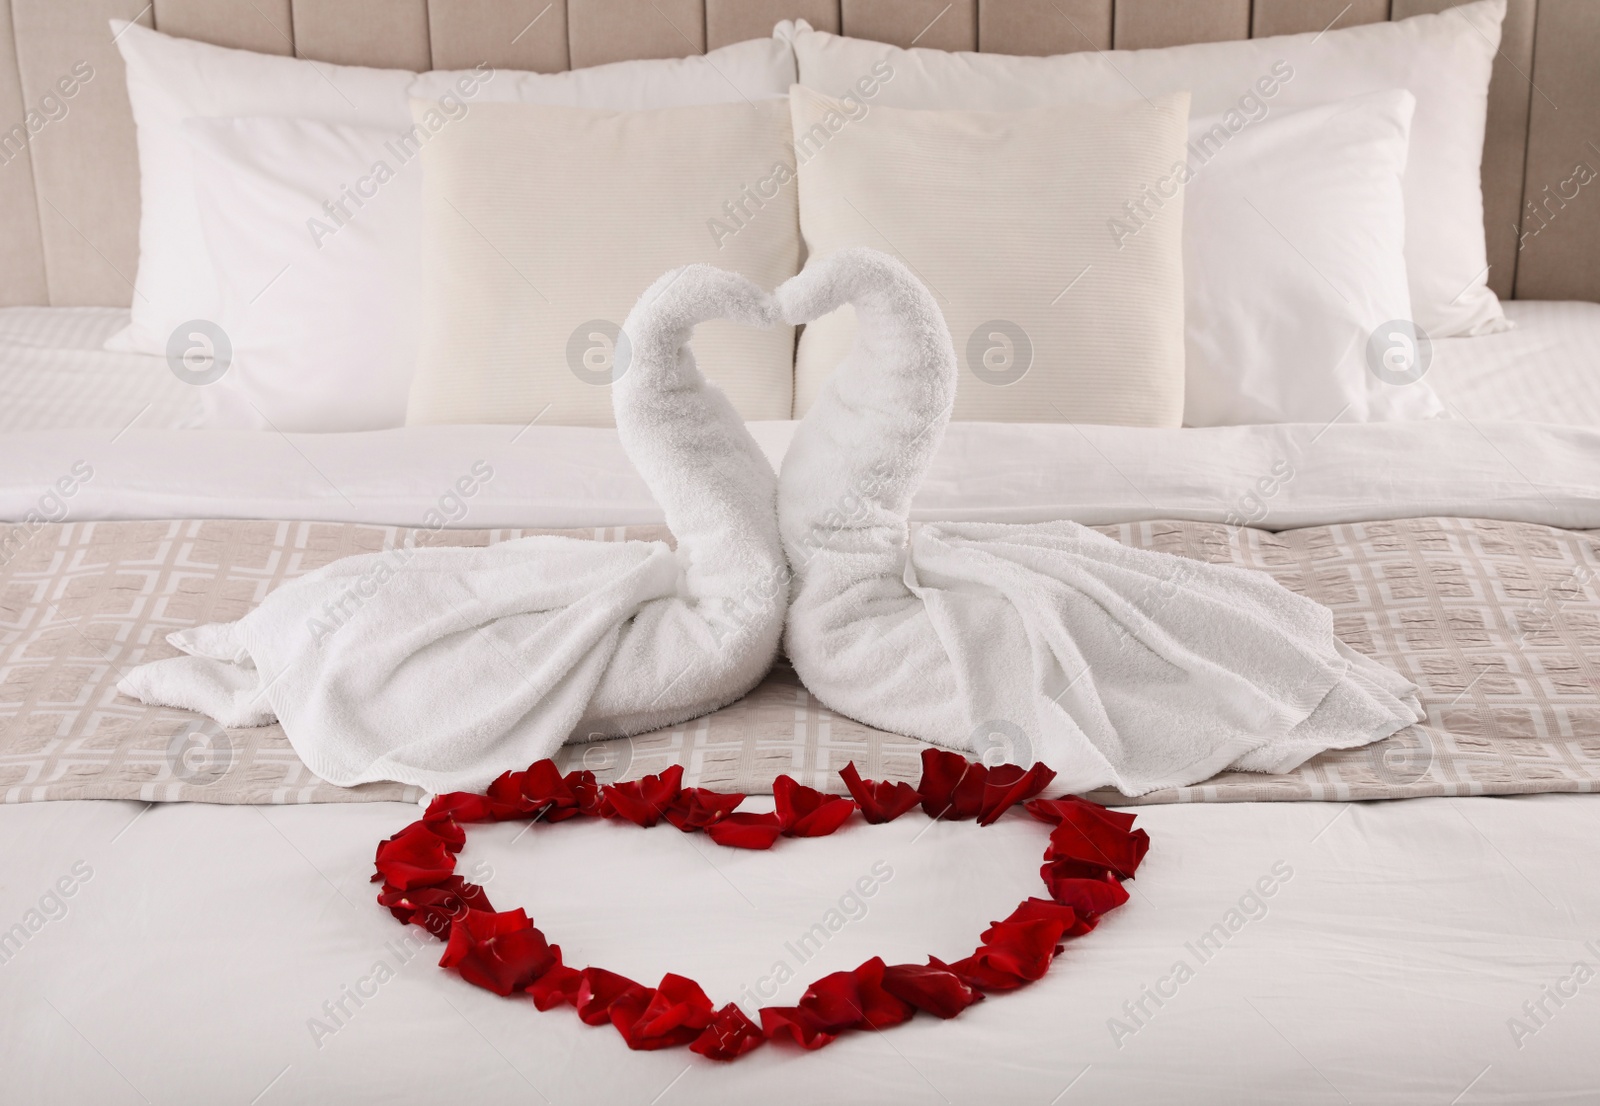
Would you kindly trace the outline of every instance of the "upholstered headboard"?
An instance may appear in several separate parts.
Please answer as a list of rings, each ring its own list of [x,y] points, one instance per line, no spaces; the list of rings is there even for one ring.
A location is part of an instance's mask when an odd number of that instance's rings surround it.
[[[138,181],[134,136],[121,63],[106,22],[115,17],[218,44],[335,62],[416,69],[469,67],[483,61],[499,67],[552,71],[632,58],[682,56],[768,33],[779,18],[804,18],[820,29],[907,45],[1020,54],[1149,47],[1307,31],[1437,11],[1458,0],[0,0],[0,304],[125,305],[130,301],[137,258]],[[1504,297],[1600,299],[1600,0],[1511,0],[1492,86],[1483,174],[1492,287]]]

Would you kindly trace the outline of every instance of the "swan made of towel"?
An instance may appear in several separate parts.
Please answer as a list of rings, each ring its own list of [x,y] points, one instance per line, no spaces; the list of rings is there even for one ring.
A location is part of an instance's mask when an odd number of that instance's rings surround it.
[[[972,753],[985,753],[995,733],[1008,760],[1044,760],[1069,792],[1110,785],[1129,795],[1198,782],[1227,767],[1264,772],[1285,772],[1322,750],[1367,745],[1421,719],[1414,685],[1336,640],[1329,610],[1278,585],[1262,573],[1130,548],[1074,523],[924,525],[910,532],[907,509],[949,421],[958,369],[948,330],[931,295],[902,263],[873,251],[849,250],[815,261],[776,292],[785,320],[801,324],[850,303],[860,324],[855,344],[801,423],[781,467],[778,504],[781,533],[795,578],[783,644],[806,689],[827,707],[868,724]]]
[[[501,772],[551,755],[569,737],[623,736],[677,723],[738,700],[767,673],[778,651],[789,580],[777,531],[774,472],[728,400],[699,373],[687,342],[696,323],[716,317],[766,327],[778,322],[773,298],[743,278],[702,264],[668,273],[646,292],[623,326],[633,345],[631,362],[612,387],[621,443],[659,503],[677,542],[608,543],[551,536],[528,537],[479,548],[407,548],[401,565],[393,551],[342,559],[280,587],[242,620],[177,632],[168,639],[187,654],[130,670],[118,688],[146,702],[200,711],[227,726],[263,725],[277,718],[298,754],[316,774],[340,786],[393,779],[435,792],[481,789]],[[343,620],[329,633],[330,610]]]
[[[905,265],[871,250],[848,250],[813,263],[770,296],[737,275],[698,265],[668,273],[647,291],[626,322],[633,361],[612,387],[619,438],[663,509],[678,543],[605,543],[536,536],[477,549],[423,548],[345,558],[283,586],[239,622],[200,626],[168,637],[187,655],[134,668],[118,688],[147,702],[196,710],[232,727],[278,722],[308,767],[337,785],[396,779],[434,792],[481,788],[502,771],[548,756],[566,740],[626,735],[681,722],[737,700],[769,671],[781,637],[807,690],[830,709],[880,728],[982,755],[998,732],[1007,760],[1047,762],[1071,792],[1109,785],[1129,794],[1201,781],[1226,767],[1284,772],[1320,751],[1374,742],[1421,717],[1410,683],[1336,641],[1329,612],[1258,573],[1129,548],[1075,524],[907,526],[907,508],[950,418],[957,361],[940,311]],[[697,322],[722,317],[757,326],[806,322],[847,303],[857,311],[858,339],[800,426],[777,478],[729,403],[697,370],[687,342]]]

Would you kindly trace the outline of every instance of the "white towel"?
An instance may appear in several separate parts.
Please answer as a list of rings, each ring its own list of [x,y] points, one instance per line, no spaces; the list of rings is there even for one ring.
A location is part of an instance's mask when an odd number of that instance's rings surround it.
[[[1040,759],[1058,772],[1057,785],[1073,792],[1110,785],[1129,795],[1198,782],[1225,768],[1285,772],[1324,749],[1367,745],[1421,718],[1413,684],[1336,640],[1330,611],[1283,588],[1262,573],[1129,548],[1074,523],[927,525],[908,533],[909,503],[941,439],[956,392],[957,362],[941,312],[906,266],[872,250],[847,250],[813,262],[776,292],[786,321],[803,323],[850,302],[861,324],[856,342],[802,423],[781,466],[779,524],[796,581],[785,633],[785,648],[806,688],[825,706],[868,724],[972,753],[985,753],[994,733],[1009,760]]]
[[[667,273],[647,291],[622,327],[632,342],[631,364],[613,386],[618,436],[659,503],[677,540],[677,552],[660,542],[610,543],[535,536],[478,549],[420,548],[346,558],[282,586],[242,620],[174,633],[168,640],[189,654],[130,670],[118,689],[145,702],[197,710],[228,726],[261,725],[276,719],[307,766],[336,785],[395,779],[433,792],[483,788],[499,773],[551,755],[564,742],[637,733],[689,719],[737,700],[761,679],[776,657],[789,581],[775,522],[775,473],[727,399],[699,373],[687,343],[696,322],[723,317],[766,327],[778,321],[772,297],[743,278],[702,264]],[[329,610],[347,611],[348,619],[328,633]]]

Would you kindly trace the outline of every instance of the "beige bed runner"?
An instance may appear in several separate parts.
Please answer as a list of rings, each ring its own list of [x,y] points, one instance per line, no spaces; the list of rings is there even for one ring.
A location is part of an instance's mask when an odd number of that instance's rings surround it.
[[[1428,721],[1374,747],[1323,755],[1280,777],[1229,772],[1197,786],[1148,794],[1138,802],[1365,799],[1600,790],[1600,534],[1478,520],[1425,518],[1270,532],[1197,523],[1155,522],[1100,528],[1124,543],[1259,569],[1330,608],[1345,643],[1390,665],[1421,686]],[[239,803],[290,803],[418,798],[414,789],[384,783],[349,789],[327,785],[303,767],[277,726],[227,731],[186,712],[144,706],[117,693],[114,686],[127,667],[174,654],[164,635],[179,627],[240,617],[280,583],[338,558],[408,543],[479,545],[539,531],[421,531],[365,525],[259,521],[72,522],[46,527],[0,564],[0,797],[8,802],[92,798]],[[687,783],[763,794],[781,772],[817,787],[839,790],[836,771],[852,759],[868,777],[915,779],[922,743],[862,726],[815,704],[788,668],[780,667],[749,697],[712,715],[643,737],[567,747],[565,761],[593,768],[604,779],[631,778],[682,763]],[[568,532],[598,540],[664,537],[660,527]],[[997,726],[994,747],[1011,749],[1026,739]]]

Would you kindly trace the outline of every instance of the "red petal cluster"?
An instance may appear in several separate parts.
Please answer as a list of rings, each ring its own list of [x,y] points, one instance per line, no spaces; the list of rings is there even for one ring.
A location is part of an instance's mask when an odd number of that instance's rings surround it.
[[[536,928],[521,908],[508,912],[470,910],[451,928],[446,949],[439,963],[441,967],[454,968],[469,982],[504,996],[523,990],[560,962],[559,948],[548,945],[541,931]]]
[[[681,790],[670,805],[663,810],[666,820],[684,832],[704,830],[726,818],[738,807],[745,797],[743,793],[723,793],[701,788],[689,788]]]
[[[403,923],[417,924],[447,942],[441,965],[502,996],[525,992],[540,1011],[570,1004],[587,1025],[613,1025],[630,1048],[644,1050],[684,1046],[712,1060],[733,1060],[773,1038],[791,1039],[805,1049],[819,1049],[850,1029],[887,1029],[921,1013],[950,1019],[991,992],[1009,991],[1043,977],[1065,940],[1089,933],[1103,914],[1128,900],[1122,881],[1133,876],[1149,847],[1148,835],[1132,828],[1134,818],[1073,797],[1049,800],[1035,798],[1055,777],[1044,765],[985,767],[948,752],[926,750],[920,785],[863,780],[851,763],[840,774],[852,798],[824,794],[783,775],[775,781],[773,814],[740,813],[743,795],[682,786],[681,766],[635,781],[601,786],[586,770],[562,774],[549,759],[497,778],[483,795],[461,792],[437,796],[420,819],[377,847],[374,880],[385,884],[378,901]],[[580,816],[622,819],[647,828],[664,820],[685,832],[705,832],[720,845],[768,849],[781,837],[817,837],[834,833],[859,808],[868,823],[890,822],[920,803],[929,817],[993,822],[1019,801],[1036,818],[1053,826],[1041,874],[1051,897],[1025,899],[1009,916],[988,926],[973,954],[953,963],[886,965],[880,957],[813,982],[795,1006],[761,1008],[755,1021],[733,1003],[717,1009],[695,981],[669,972],[654,989],[599,967],[570,967],[522,909],[496,913],[483,889],[453,874],[466,824],[511,819],[564,820]]]
[[[993,767],[970,761],[956,753],[927,748],[922,754],[923,774],[918,789],[924,811],[929,817],[953,820],[977,819],[980,825],[989,825],[1013,805],[1037,796],[1055,778],[1055,773],[1040,762],[1026,769],[1016,765],[1004,764]]]
[[[735,1059],[766,1041],[760,1026],[754,1022],[735,1004],[730,1003],[717,1012],[708,1026],[691,1045],[691,1050],[713,1060],[728,1061]]]
[[[891,966],[884,970],[883,989],[922,1011],[943,1019],[952,1018],[971,1005],[983,999],[983,993],[967,984],[956,974],[931,958],[928,965],[907,964]]]
[[[482,888],[454,874],[440,883],[406,890],[387,885],[378,898],[379,903],[388,908],[393,916],[403,923],[415,923],[442,940],[448,939],[453,922],[471,910],[491,911],[492,907]]]
[[[774,782],[774,794],[776,814],[785,837],[818,837],[832,834],[846,821],[856,807],[851,799],[830,795],[802,785],[786,775],[779,775]]]
[[[759,1011],[764,1031],[769,1038],[787,1034],[805,1049],[816,1049],[829,1043],[846,1030],[858,1028],[884,1029],[909,1020],[915,1009],[912,1003],[893,994],[884,986],[885,962],[875,956],[852,971],[835,972],[813,983],[794,1007],[764,1007]]]
[[[441,837],[434,827],[424,822],[416,822],[378,845],[375,857],[377,876],[389,887],[405,890],[441,884],[454,874],[456,848],[452,849],[448,841]],[[448,823],[458,834],[460,827]]]
[[[644,777],[635,781],[607,785],[602,789],[605,802],[609,809],[607,815],[627,820],[643,828],[654,826],[679,797],[683,772],[682,765],[674,765],[662,773]]]
[[[1070,796],[1059,800],[1036,800],[1026,805],[1028,812],[1042,821],[1054,823],[1056,827],[1050,836],[1051,846],[1046,855],[1046,860],[1070,860],[1100,867],[1120,880],[1132,878],[1150,846],[1146,831],[1131,829],[1134,815],[1112,811],[1081,799]]]
[[[832,834],[849,818],[857,806],[851,799],[830,795],[802,785],[787,775],[779,775],[774,782],[775,811],[769,814],[729,813],[707,828],[708,835],[719,845],[750,849],[768,849],[780,836],[799,837],[817,837]]]

